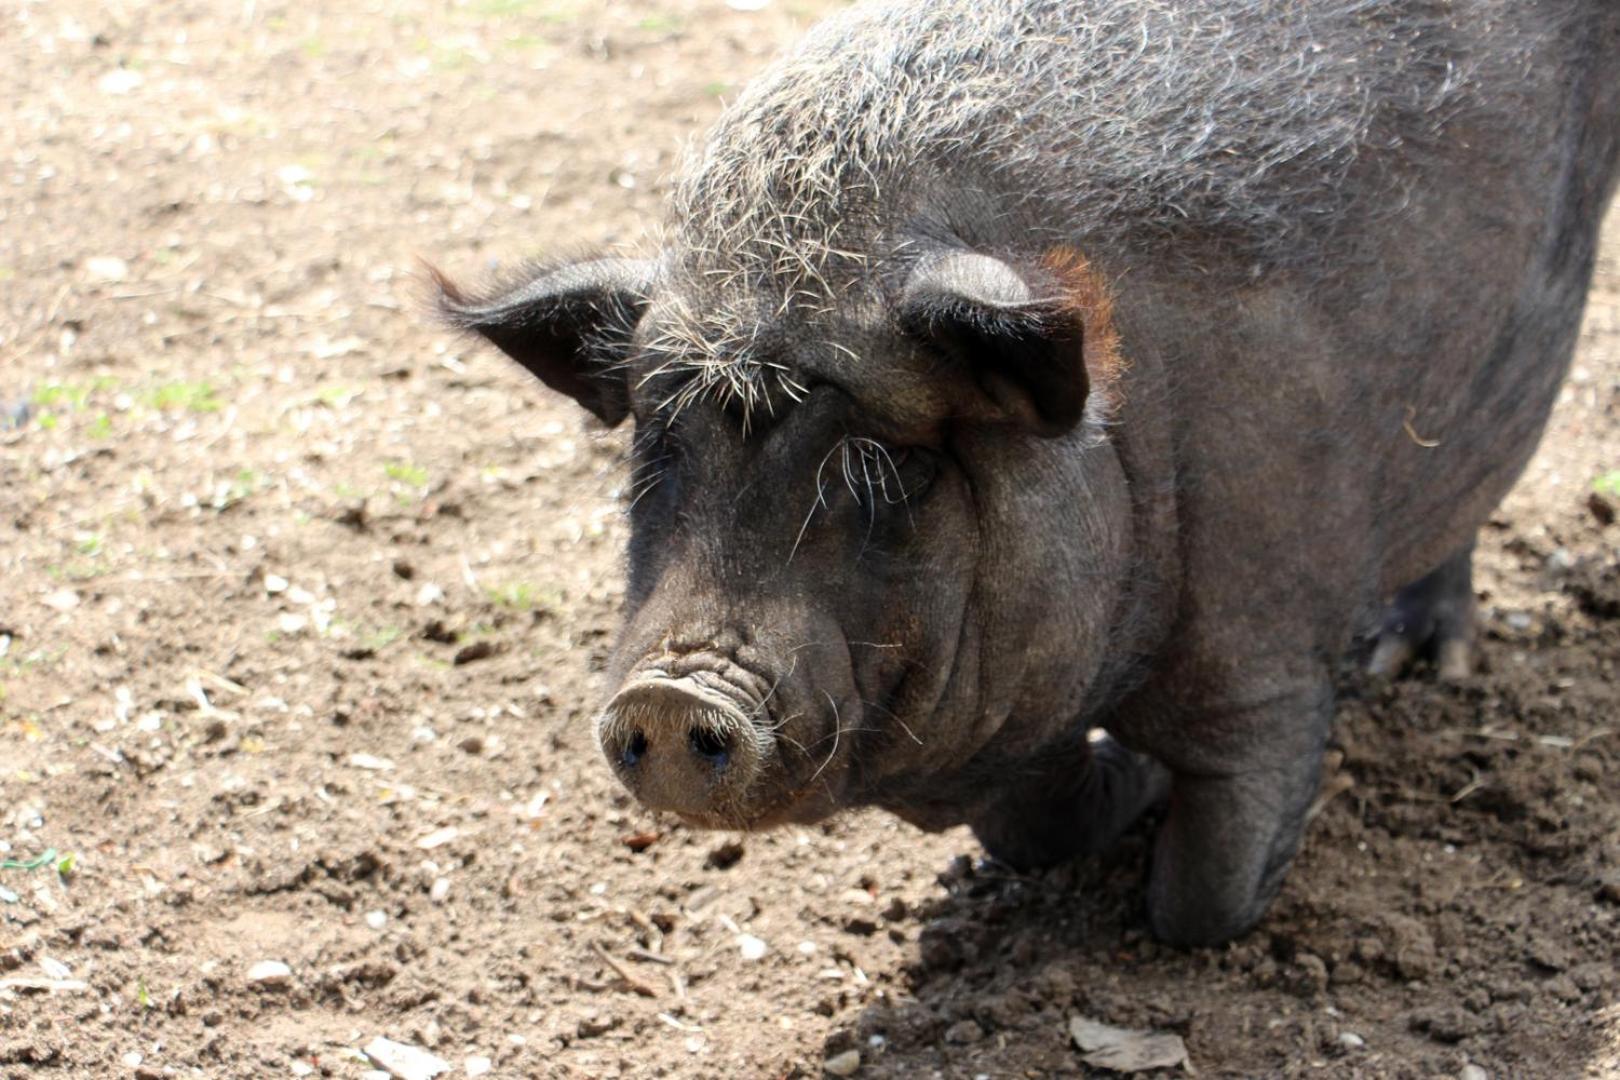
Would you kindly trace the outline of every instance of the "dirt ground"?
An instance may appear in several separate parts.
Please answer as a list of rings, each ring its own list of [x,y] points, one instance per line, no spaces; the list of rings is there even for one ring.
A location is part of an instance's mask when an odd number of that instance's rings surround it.
[[[1453,688],[1424,675],[1391,686],[1347,675],[1323,803],[1296,868],[1262,928],[1226,948],[1179,953],[1153,944],[1141,919],[1145,828],[1108,859],[1023,879],[979,867],[965,832],[926,836],[877,813],[737,840],[653,820],[621,795],[592,749],[588,721],[620,599],[622,446],[498,359],[442,334],[419,315],[416,255],[468,276],[513,257],[632,240],[653,218],[678,149],[745,77],[828,4],[779,0],[753,13],[697,0],[422,0],[320,7],[280,1],[12,0],[0,13],[0,813],[0,1076],[361,1076],[377,1035],[432,1051],[456,1075],[818,1077],[829,1057],[863,1077],[1039,1077],[1086,1073],[1065,1031],[1069,1015],[1181,1034],[1200,1076],[1620,1077],[1620,525],[1603,520],[1620,498],[1620,218],[1613,219],[1575,370],[1539,458],[1482,537],[1479,568],[1486,671]]]

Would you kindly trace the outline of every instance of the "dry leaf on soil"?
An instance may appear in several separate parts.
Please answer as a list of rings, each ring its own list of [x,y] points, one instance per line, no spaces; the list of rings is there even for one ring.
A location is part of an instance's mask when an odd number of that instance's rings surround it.
[[[1180,1066],[1190,1075],[1195,1074],[1184,1043],[1179,1035],[1114,1027],[1074,1013],[1070,1016],[1068,1026],[1070,1036],[1082,1052],[1082,1061],[1089,1066],[1127,1073]]]

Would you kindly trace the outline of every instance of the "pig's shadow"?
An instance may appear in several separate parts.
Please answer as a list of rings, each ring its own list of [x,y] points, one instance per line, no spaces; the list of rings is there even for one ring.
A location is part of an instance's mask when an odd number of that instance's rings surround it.
[[[957,858],[939,877],[948,894],[913,912],[899,925],[915,943],[915,959],[901,970],[899,983],[828,1037],[827,1054],[860,1051],[863,1077],[1078,1075],[1084,1070],[1066,1035],[1069,1015],[1080,1013],[1131,1026],[1177,1031],[1186,1027],[1192,1015],[1173,998],[1144,992],[1132,972],[1145,963],[1167,963],[1187,974],[1209,962],[1157,946],[1148,935],[1144,906],[1145,870],[1157,815],[1140,823],[1104,857],[1080,860],[1039,874],[1023,875],[996,864]]]

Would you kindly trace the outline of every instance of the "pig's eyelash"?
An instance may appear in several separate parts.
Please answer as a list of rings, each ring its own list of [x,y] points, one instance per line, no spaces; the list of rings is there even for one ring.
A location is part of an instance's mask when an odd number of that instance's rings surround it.
[[[650,425],[636,432],[632,449],[633,465],[627,490],[628,504],[627,511],[634,510],[637,504],[649,493],[658,487],[673,456],[669,450],[667,432],[659,426]]]
[[[900,475],[899,463],[890,449],[875,439],[851,436],[844,439],[840,445],[842,453],[842,470],[846,485],[850,491],[862,505],[876,507],[880,501],[887,505],[903,505],[908,503],[912,493],[906,491]]]
[[[848,435],[833,446],[818,464],[815,481],[816,496],[804,519],[787,560],[789,564],[800,547],[817,511],[827,507],[825,482],[823,476],[829,462],[837,455],[840,459],[840,469],[846,486],[859,505],[873,509],[879,505],[879,498],[885,505],[905,505],[910,520],[909,494],[900,479],[898,463],[889,449],[875,439]]]

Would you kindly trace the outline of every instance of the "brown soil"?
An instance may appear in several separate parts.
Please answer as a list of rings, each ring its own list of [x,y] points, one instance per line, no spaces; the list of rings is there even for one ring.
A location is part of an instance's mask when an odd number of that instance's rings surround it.
[[[632,238],[654,215],[680,141],[714,115],[722,97],[823,6],[806,1],[748,14],[693,0],[407,0],[336,15],[277,0],[217,4],[23,0],[0,9],[0,63],[9,118],[0,135],[0,843],[0,859],[73,854],[71,869],[1,869],[0,1076],[359,1076],[358,1048],[378,1034],[430,1048],[462,1075],[468,1057],[489,1057],[498,1076],[818,1076],[826,1056],[858,1049],[861,1077],[1080,1075],[1065,1029],[1069,1014],[1183,1034],[1200,1076],[1443,1076],[1475,1063],[1496,1077],[1620,1076],[1620,689],[1620,524],[1600,524],[1593,480],[1620,468],[1620,218],[1612,227],[1576,369],[1540,457],[1481,540],[1485,672],[1454,688],[1425,676],[1391,686],[1347,676],[1326,800],[1288,884],[1262,929],[1223,949],[1175,952],[1148,940],[1141,916],[1145,828],[1109,859],[1024,879],[977,868],[967,834],[924,835],[876,813],[739,840],[654,821],[627,801],[594,756],[587,722],[619,597],[621,439],[599,434],[512,368],[427,326],[415,307],[414,253],[469,274],[496,260]],[[287,963],[286,981],[249,982],[251,965]]]

